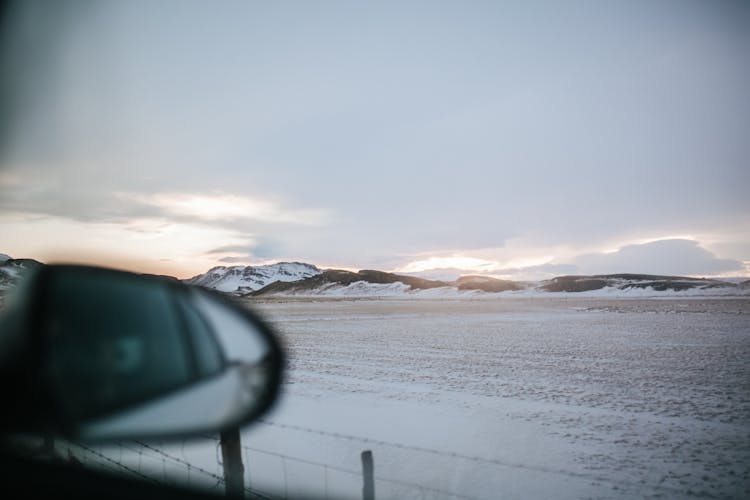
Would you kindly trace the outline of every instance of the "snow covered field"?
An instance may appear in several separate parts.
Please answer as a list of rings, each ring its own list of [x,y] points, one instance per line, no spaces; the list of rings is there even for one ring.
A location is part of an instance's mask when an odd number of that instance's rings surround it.
[[[374,451],[376,498],[662,498],[707,497],[738,498],[750,496],[750,300],[743,298],[665,298],[661,299],[525,298],[477,300],[341,299],[296,300],[280,299],[252,302],[278,329],[289,354],[289,372],[282,400],[272,413],[242,433],[249,485],[258,491],[293,497],[299,494],[336,498],[361,498],[360,451]],[[150,450],[99,449],[145,473],[197,484],[200,475]],[[215,440],[156,446],[166,454],[220,475]],[[216,485],[214,478],[203,478],[202,485]]]

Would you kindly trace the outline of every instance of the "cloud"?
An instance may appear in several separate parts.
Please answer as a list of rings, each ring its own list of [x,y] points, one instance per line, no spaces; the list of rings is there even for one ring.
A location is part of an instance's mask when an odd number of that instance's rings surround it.
[[[503,264],[499,253],[495,253],[495,260],[488,260],[493,256],[489,252],[486,259],[466,257],[466,252],[447,258],[426,258],[414,261],[397,269],[397,271],[437,279],[453,279],[466,274],[483,275],[515,280],[541,280],[563,275],[582,274],[638,273],[668,275],[714,276],[736,273],[738,276],[747,272],[743,261],[718,257],[694,240],[679,238],[666,238],[635,244],[630,244],[609,252],[568,253],[566,257],[555,258],[547,257],[507,260]]]
[[[56,179],[51,176],[25,176],[17,175],[0,178],[0,211],[58,217],[74,221],[90,223],[120,223],[135,219],[156,218],[164,214],[159,208],[112,195],[110,191],[94,187],[84,180],[79,182],[74,179]]]
[[[272,259],[278,256],[282,250],[283,245],[277,242],[268,240],[264,238],[257,239],[253,236],[250,243],[242,244],[225,245],[206,251],[205,255],[216,258],[217,256],[219,261],[232,263],[243,262],[256,262],[259,260]]]
[[[231,257],[224,257],[219,259],[218,258],[219,262],[234,264],[240,263],[242,264],[246,264],[252,261],[252,259],[247,257],[233,257],[229,256]]]
[[[496,267],[497,263],[492,261],[471,257],[454,256],[450,257],[430,257],[425,259],[412,262],[398,269],[397,272],[408,273],[418,273],[426,271],[444,269],[460,269],[471,270],[477,272],[489,271]]]
[[[223,192],[179,191],[124,191],[99,179],[94,180],[79,176],[67,176],[59,173],[45,176],[34,170],[27,171],[7,171],[0,174],[0,208],[3,212],[56,217],[87,223],[129,223],[134,220],[152,220],[156,223],[167,224],[171,222],[191,223],[225,227],[240,232],[248,232],[249,228],[265,224],[318,227],[326,223],[330,214],[324,209],[291,207],[272,199],[250,195]]]
[[[744,271],[743,263],[737,260],[719,258],[709,251],[699,245],[697,241],[682,239],[668,239],[641,244],[627,245],[614,252],[606,253],[596,253],[581,255],[573,259],[570,263],[576,266],[582,274],[637,273],[672,275],[683,275],[710,276],[733,272],[740,273]]]
[[[326,211],[318,209],[295,209],[284,207],[279,203],[262,198],[223,193],[201,193],[159,192],[151,194],[131,193],[115,193],[115,196],[160,209],[169,216],[207,221],[255,220],[264,222],[306,225],[319,225],[323,223],[326,217]]]
[[[252,245],[227,245],[219,247],[210,250],[205,253],[207,254],[213,254],[236,253],[251,254],[253,249]]]

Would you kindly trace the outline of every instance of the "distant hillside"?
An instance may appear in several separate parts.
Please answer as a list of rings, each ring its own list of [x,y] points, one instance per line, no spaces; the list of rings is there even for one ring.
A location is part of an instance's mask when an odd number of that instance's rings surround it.
[[[417,293],[423,296],[462,296],[466,294],[511,292],[515,294],[528,295],[552,293],[601,293],[610,297],[614,293],[625,296],[659,293],[690,292],[728,294],[739,293],[744,294],[750,291],[750,280],[740,284],[714,279],[637,274],[622,274],[579,276],[564,276],[534,283],[521,283],[484,276],[468,275],[453,281],[432,280],[372,270],[354,272],[339,270],[326,270],[317,275],[297,281],[272,283],[249,294],[253,296],[282,295],[396,296]]]
[[[486,292],[494,293],[508,291],[516,291],[524,289],[519,283],[507,280],[503,280],[485,276],[471,276],[462,276],[454,282],[458,290],[480,290]]]
[[[724,281],[700,278],[635,274],[613,274],[609,275],[579,276],[566,276],[558,277],[542,282],[538,288],[547,292],[583,292],[603,289],[609,287],[621,290],[636,289],[651,289],[655,291],[681,291],[693,289],[732,288],[738,286],[732,283]]]
[[[326,270],[317,275],[294,282],[275,282],[250,294],[255,296],[281,293],[288,294],[302,294],[306,292],[321,292],[330,291],[334,288],[343,288],[356,283],[366,283],[376,285],[394,284],[398,283],[402,284],[408,289],[412,290],[436,288],[450,286],[445,282],[425,279],[372,270],[364,270],[356,272],[341,270]]]

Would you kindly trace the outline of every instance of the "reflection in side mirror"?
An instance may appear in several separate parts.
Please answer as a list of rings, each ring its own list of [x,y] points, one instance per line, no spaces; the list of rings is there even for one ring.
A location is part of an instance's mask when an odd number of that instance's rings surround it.
[[[32,285],[27,287],[30,297],[24,301],[35,319],[26,334],[38,340],[41,384],[54,402],[55,418],[53,424],[69,436],[78,439],[109,439],[180,436],[234,427],[258,416],[270,406],[278,392],[282,362],[281,351],[268,326],[253,314],[222,296],[169,279],[80,266],[47,266],[34,276]]]

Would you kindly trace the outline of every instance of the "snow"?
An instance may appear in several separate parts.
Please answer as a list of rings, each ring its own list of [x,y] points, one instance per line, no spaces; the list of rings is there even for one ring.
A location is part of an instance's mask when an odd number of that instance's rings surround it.
[[[303,296],[356,297],[394,297],[403,296],[409,293],[410,287],[400,282],[385,284],[370,283],[365,281],[358,281],[348,285],[332,284],[323,286],[319,288],[300,292],[279,293],[278,296]]]
[[[497,498],[538,498],[747,497],[750,492],[750,322],[750,302],[745,298],[602,298],[577,294],[533,296],[503,294],[503,300],[470,300],[441,297],[416,301],[395,296],[369,300],[354,296],[277,299],[247,302],[274,323],[288,352],[288,375],[279,405],[261,422],[243,429],[244,459],[250,486],[280,496],[361,497],[360,452],[373,450],[377,498]],[[220,475],[215,440],[160,445],[167,452]],[[163,458],[132,453],[124,459],[159,478],[167,474]],[[178,480],[201,484],[196,474],[177,468],[170,472]],[[110,456],[121,457],[123,448],[113,448]],[[201,483],[211,489],[216,480]]]
[[[561,298],[678,298],[703,297],[729,297],[750,296],[750,290],[729,287],[723,288],[694,288],[676,291],[675,290],[657,291],[651,287],[622,289],[615,287],[605,287],[601,289],[581,292],[547,292],[536,290],[526,290],[506,292],[501,293],[514,296],[538,297],[545,296]]]
[[[188,280],[187,283],[206,287],[224,292],[239,293],[245,293],[263,288],[267,285],[277,281],[288,282],[299,280],[320,274],[321,270],[313,265],[295,262],[283,262],[264,266],[218,266],[201,275],[196,276]]]
[[[750,486],[750,393],[747,386],[750,375],[750,304],[745,300],[692,301],[672,300],[561,300],[550,296],[542,301],[517,298],[503,303],[459,300],[417,301],[402,300],[269,303],[260,305],[283,333],[289,349],[291,371],[284,402],[267,421],[404,444],[411,449],[342,440],[263,424],[250,429],[244,437],[259,448],[356,469],[359,451],[373,449],[377,474],[480,498],[626,498],[661,494],[673,499],[689,495],[741,496]],[[415,497],[421,493],[378,482],[378,498]],[[321,484],[320,471],[296,469],[299,491]],[[271,489],[274,464],[255,456],[256,482],[268,474]],[[487,460],[479,461],[414,451],[423,448]]]

